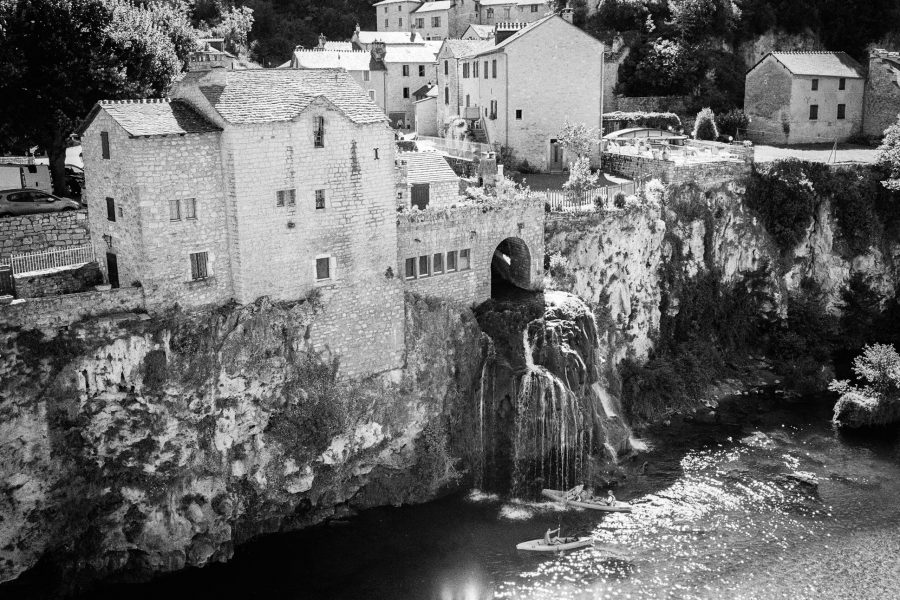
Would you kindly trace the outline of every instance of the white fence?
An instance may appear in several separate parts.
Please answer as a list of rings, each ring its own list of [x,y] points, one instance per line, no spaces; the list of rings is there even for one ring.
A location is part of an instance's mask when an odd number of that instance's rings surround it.
[[[45,270],[82,264],[95,261],[93,245],[82,245],[63,249],[40,252],[12,255],[9,261],[14,274],[28,273]]]
[[[544,192],[551,211],[566,211],[584,209],[593,209],[597,207],[608,208],[619,193],[629,196],[637,193],[638,187],[633,181],[621,184],[592,189],[579,194],[571,194],[561,190],[548,190]]]

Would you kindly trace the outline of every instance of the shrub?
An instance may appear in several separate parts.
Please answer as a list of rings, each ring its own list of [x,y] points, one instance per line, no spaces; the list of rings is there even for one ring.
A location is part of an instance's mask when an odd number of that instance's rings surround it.
[[[793,159],[777,161],[754,172],[748,186],[746,198],[749,207],[757,212],[767,229],[783,252],[789,252],[800,242],[813,219],[819,201],[812,183],[812,178],[818,178],[823,170],[827,170],[827,166],[815,163],[803,162]]]
[[[614,198],[614,203],[613,203],[615,207],[621,209],[625,208],[627,199],[625,194],[622,192],[617,192]]]
[[[884,139],[878,150],[876,157],[876,162],[887,174],[882,183],[886,188],[895,191],[900,191],[900,116],[898,116],[898,121],[886,129]]]
[[[730,136],[734,138],[738,138],[741,131],[746,132],[749,125],[749,116],[742,110],[738,109],[734,109],[730,111],[716,115],[715,120],[720,136]]]
[[[645,112],[641,111],[631,112],[616,111],[611,113],[604,113],[604,121],[624,121],[628,127],[647,127],[665,130],[669,129],[674,130],[679,130],[682,126],[681,120],[675,113],[667,112]]]
[[[693,133],[693,138],[699,140],[714,141],[718,139],[719,135],[718,129],[716,124],[715,115],[710,108],[704,108],[698,114],[695,121]]]

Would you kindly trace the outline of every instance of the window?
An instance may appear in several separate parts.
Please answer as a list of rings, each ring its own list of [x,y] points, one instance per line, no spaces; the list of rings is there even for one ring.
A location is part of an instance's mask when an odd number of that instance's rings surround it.
[[[507,20],[511,19],[510,18],[510,7],[506,7],[502,10],[504,10],[504,18]]]
[[[296,189],[289,189],[287,190],[280,190],[276,192],[276,207],[292,206],[296,205]]]
[[[314,142],[314,146],[317,148],[324,148],[325,125],[324,117],[318,115],[315,119]]]
[[[386,29],[389,28],[389,20],[387,19],[384,20],[384,25]],[[387,7],[385,7],[386,9],[387,11]]]
[[[102,159],[110,159],[109,133],[105,131],[101,131],[101,137]]]
[[[486,80],[488,77],[488,67],[489,63],[486,59],[483,64],[483,75]]]
[[[520,109],[516,109],[515,112],[515,119],[518,120],[522,120],[522,110]]]
[[[538,5],[534,4],[530,7],[532,13],[537,13],[538,11]]]
[[[419,77],[425,77],[426,75],[426,70],[425,65],[419,65],[418,67],[418,71]]]
[[[479,67],[480,63],[477,60],[473,62],[473,77],[478,79],[479,75]]]
[[[181,203],[180,199],[170,199],[169,203],[170,221],[181,221]]]
[[[438,253],[433,255],[432,262],[433,270],[433,274],[436,275],[443,273],[444,270],[443,265],[443,253]]]
[[[419,262],[418,277],[426,277],[430,275],[430,266],[429,255],[419,256]]]
[[[370,98],[373,102],[376,101],[376,94],[375,90],[370,90],[369,89],[368,94]]]
[[[445,104],[449,105],[449,87],[445,86],[444,92],[444,96]]]
[[[315,191],[315,209],[320,210],[325,209],[325,189],[319,189]]]
[[[431,18],[431,26],[437,28],[437,27],[441,27],[441,18],[438,16],[436,16]]]
[[[369,70],[365,70],[364,72],[363,70],[363,80],[367,82],[371,80],[370,72]]]
[[[469,63],[467,62],[463,64],[463,78],[468,78],[469,76]]]
[[[316,258],[316,278],[318,281],[330,279],[331,278],[330,257],[324,257]]]
[[[447,268],[447,272],[452,272],[457,270],[457,251],[448,251],[446,258]]]
[[[815,78],[813,80],[812,78],[811,89],[813,91],[817,91],[819,88],[819,79]]]
[[[404,19],[400,18],[398,20],[398,26],[401,27],[403,26],[403,20]]]
[[[374,156],[375,160],[379,160],[380,159],[379,152],[379,148],[375,148],[374,151]]]
[[[838,89],[841,90],[845,90],[846,88],[846,78],[840,78],[839,81],[839,85]]]
[[[421,29],[425,27],[424,22],[425,24],[425,19],[423,18],[417,18],[416,21],[416,27]]]
[[[185,218],[188,220],[197,220],[196,203],[196,199],[192,198],[184,200],[184,206]]]
[[[405,269],[404,273],[406,279],[414,279],[416,275],[416,258],[409,258],[405,260]]]
[[[107,196],[106,201],[107,213],[107,217],[108,221],[112,221],[115,222],[116,220],[115,203],[113,198]]]
[[[466,109],[470,107],[470,95],[468,94],[466,94],[465,105]]]
[[[842,120],[846,118],[846,105],[844,104],[838,104],[837,109],[837,119]]]
[[[809,119],[812,120],[817,120],[818,118],[818,105],[810,105],[809,110]]]
[[[493,18],[494,14],[494,10],[492,8],[488,8],[487,11],[487,18],[489,19]]]
[[[402,11],[402,6],[398,5],[397,7],[398,11]]]
[[[444,60],[444,74],[447,75],[449,74],[449,62],[448,60]],[[425,68],[423,67],[422,67],[423,69]]]
[[[208,252],[199,252],[190,254],[191,278],[193,280],[199,280],[206,279],[208,276],[207,264],[208,265]]]
[[[410,72],[409,65],[402,65],[402,76],[408,77]]]
[[[404,99],[408,99],[410,96],[410,91],[408,87],[404,87],[402,93],[402,95]]]
[[[495,59],[493,60],[492,61],[492,78],[496,79],[497,77],[497,60]]]
[[[461,271],[470,269],[470,249],[464,249],[459,251],[459,256],[458,269]]]

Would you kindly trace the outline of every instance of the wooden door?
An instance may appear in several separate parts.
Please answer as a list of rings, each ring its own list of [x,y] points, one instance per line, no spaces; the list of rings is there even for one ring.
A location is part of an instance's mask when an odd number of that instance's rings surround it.
[[[0,296],[9,295],[14,297],[16,296],[15,285],[15,281],[11,266],[3,265],[0,268]]]
[[[562,159],[563,151],[561,146],[557,139],[550,139],[550,172],[557,172],[562,171],[563,167],[563,157]]]
[[[423,210],[428,206],[430,199],[430,189],[429,184],[411,184],[411,205],[417,207],[421,210]]]
[[[118,288],[120,287],[117,263],[117,256],[112,253],[107,253],[106,256],[108,276],[109,284],[114,288]]]

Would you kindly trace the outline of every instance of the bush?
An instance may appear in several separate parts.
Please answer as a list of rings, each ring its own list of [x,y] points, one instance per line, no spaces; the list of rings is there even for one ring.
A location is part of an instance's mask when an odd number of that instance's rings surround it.
[[[822,172],[828,168],[824,165],[790,159],[783,161],[777,161],[754,172],[749,183],[746,197],[748,206],[759,214],[766,228],[775,240],[782,252],[787,253],[799,243],[813,219],[819,202],[812,180],[820,177]]]
[[[715,115],[710,108],[704,108],[698,114],[696,118],[693,133],[693,137],[698,140],[713,141],[717,140],[719,136],[719,132],[716,124]]]
[[[670,129],[674,131],[679,130],[682,126],[681,120],[675,113],[667,112],[645,112],[641,111],[629,112],[618,111],[604,114],[604,121],[622,121],[626,123],[627,127],[646,127],[664,130]]]
[[[746,132],[749,125],[749,116],[742,110],[738,109],[734,109],[730,111],[716,115],[715,120],[720,136],[730,136],[736,139],[740,137],[740,132]]]
[[[613,204],[616,208],[623,209],[626,207],[627,197],[623,192],[619,192],[615,195]]]

